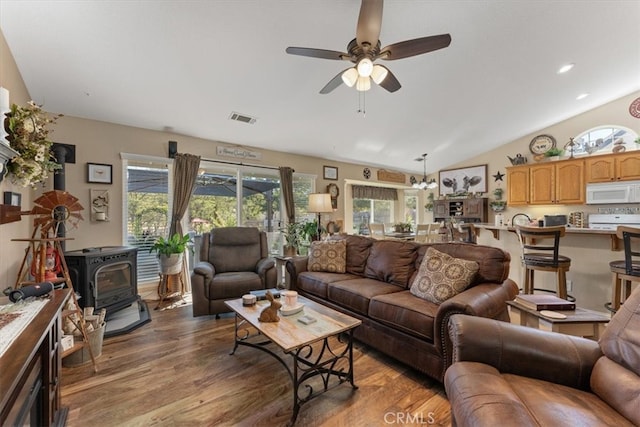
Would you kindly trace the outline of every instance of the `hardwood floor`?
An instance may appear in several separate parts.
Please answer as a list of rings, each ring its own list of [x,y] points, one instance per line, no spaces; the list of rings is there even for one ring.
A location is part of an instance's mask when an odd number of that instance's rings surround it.
[[[292,413],[293,402],[290,380],[284,368],[271,356],[247,347],[240,347],[233,356],[229,354],[233,346],[234,317],[230,315],[193,318],[190,304],[154,312],[156,301],[148,301],[153,321],[128,334],[105,339],[102,354],[98,359],[99,372],[95,375],[90,364],[72,368],[63,367],[62,376],[62,405],[70,407],[66,426],[140,426],[159,425],[182,426],[214,425],[229,426],[285,426]],[[357,342],[354,351],[355,381],[358,388],[355,392],[347,382],[303,405],[297,419],[296,426],[317,426],[450,425],[450,407],[441,384]]]

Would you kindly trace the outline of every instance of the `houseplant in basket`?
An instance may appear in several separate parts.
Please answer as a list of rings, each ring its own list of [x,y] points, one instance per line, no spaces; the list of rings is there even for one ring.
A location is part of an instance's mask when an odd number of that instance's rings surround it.
[[[188,248],[193,254],[193,249],[190,245],[192,242],[190,235],[186,234],[182,236],[178,232],[166,240],[164,237],[159,237],[151,247],[148,253],[157,252],[160,269],[161,274],[177,274],[181,272],[184,253]]]

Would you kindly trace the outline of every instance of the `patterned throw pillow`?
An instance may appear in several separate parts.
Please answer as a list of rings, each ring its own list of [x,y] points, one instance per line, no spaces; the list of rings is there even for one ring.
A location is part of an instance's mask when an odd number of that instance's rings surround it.
[[[412,285],[410,291],[413,295],[425,299],[438,305],[450,298],[463,291],[471,284],[474,277],[479,270],[479,266],[477,262],[453,257],[430,247],[427,251]]]
[[[307,269],[310,271],[341,273],[345,273],[346,267],[346,240],[330,240],[328,241],[318,241],[312,242],[309,252]]]

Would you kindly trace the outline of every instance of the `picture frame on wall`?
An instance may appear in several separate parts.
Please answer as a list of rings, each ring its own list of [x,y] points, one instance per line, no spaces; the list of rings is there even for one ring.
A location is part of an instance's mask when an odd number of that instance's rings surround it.
[[[21,193],[11,192],[7,192],[9,191],[3,193],[3,204],[13,206],[21,206]]]
[[[487,193],[487,164],[447,170],[439,171],[439,187],[441,196],[462,196],[474,193]]]
[[[326,180],[338,180],[338,169],[337,167],[327,166],[323,166],[323,178]]]
[[[87,163],[87,183],[93,183],[112,184],[112,165],[108,164],[92,163]]]

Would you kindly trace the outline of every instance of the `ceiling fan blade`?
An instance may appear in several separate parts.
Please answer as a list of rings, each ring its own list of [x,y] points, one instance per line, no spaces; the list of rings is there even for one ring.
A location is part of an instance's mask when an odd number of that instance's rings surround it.
[[[350,60],[349,55],[346,53],[337,51],[320,49],[299,47],[286,47],[286,53],[290,54],[310,57],[317,58],[335,60]]]
[[[396,43],[385,47],[381,51],[378,57],[385,60],[395,60],[422,54],[448,47],[451,42],[451,38],[450,34],[441,34],[443,35],[430,36]]]
[[[342,76],[342,74],[347,70],[344,70],[340,72],[332,79],[321,89],[320,94],[327,94],[334,90],[335,89],[343,83]]]
[[[377,45],[381,29],[383,6],[383,0],[362,0],[361,7],[356,30],[356,38],[358,45],[362,47],[364,43],[369,43],[373,48]]]
[[[379,83],[379,85],[388,91],[392,93],[400,89],[401,88],[401,84],[393,74],[387,67],[381,66],[386,69],[388,73],[382,82]]]

